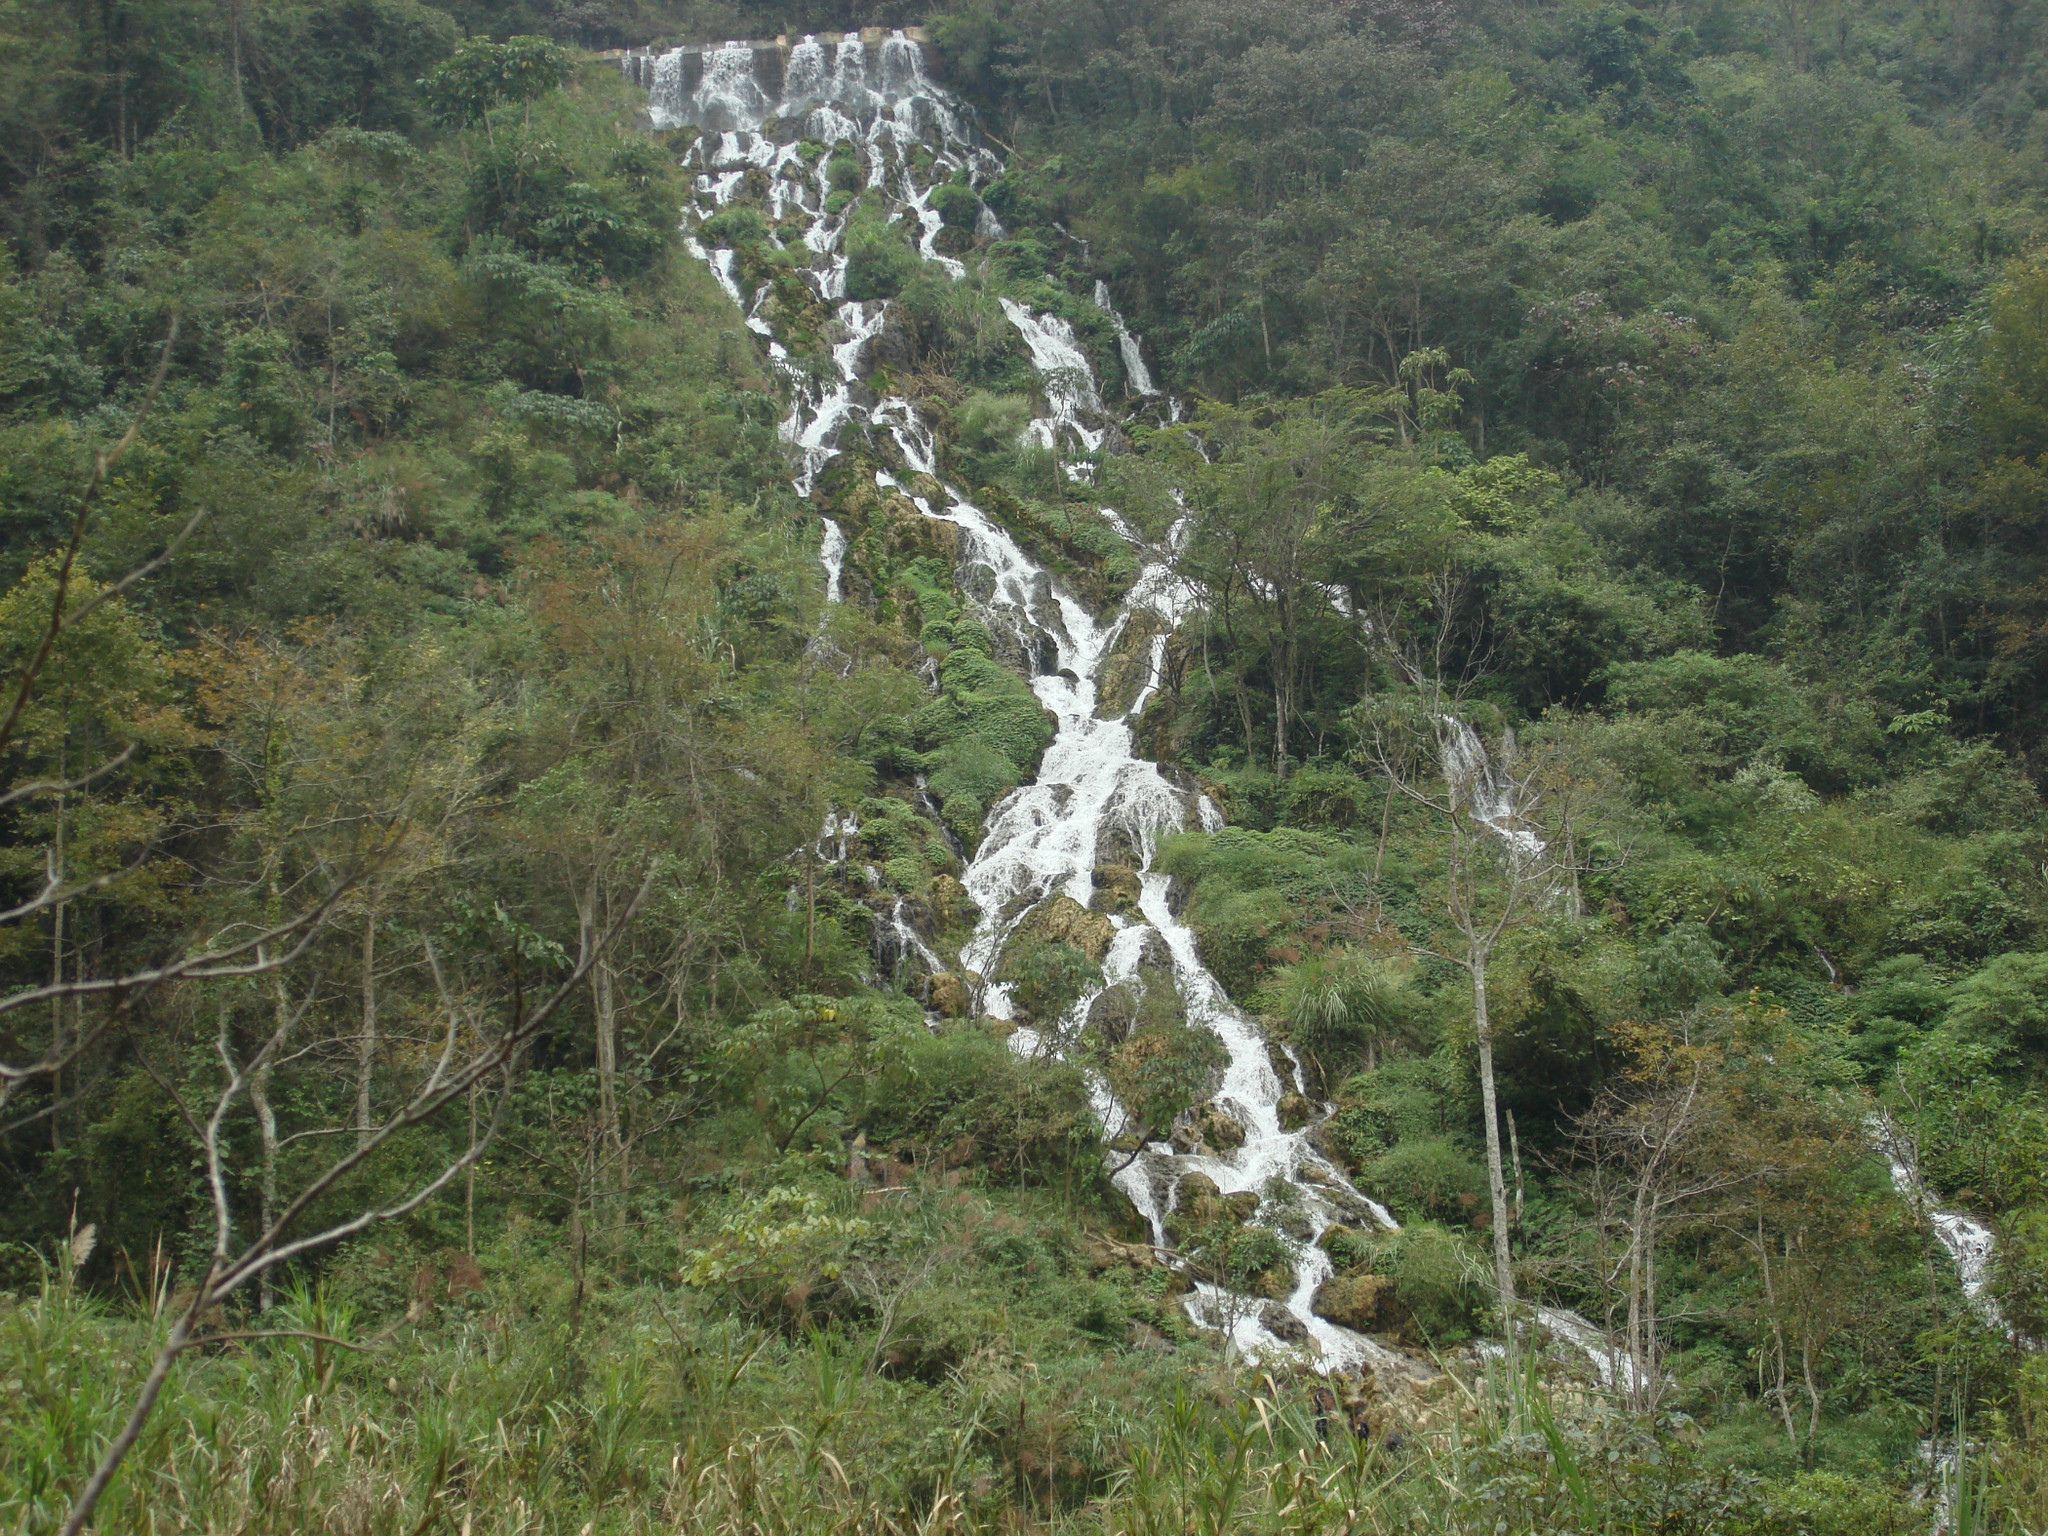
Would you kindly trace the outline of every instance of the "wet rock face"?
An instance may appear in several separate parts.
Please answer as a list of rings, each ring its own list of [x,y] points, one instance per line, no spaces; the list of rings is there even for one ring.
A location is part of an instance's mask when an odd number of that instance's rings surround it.
[[[1207,1104],[1195,1107],[1172,1132],[1171,1143],[1177,1152],[1186,1153],[1204,1152],[1213,1153],[1234,1150],[1242,1146],[1246,1138],[1245,1128],[1240,1121],[1214,1106]]]
[[[1099,674],[1097,716],[1103,719],[1121,719],[1130,709],[1140,692],[1151,679],[1153,640],[1165,629],[1164,620],[1150,610],[1139,610],[1133,613],[1103,663]]]
[[[1090,904],[1091,909],[1105,914],[1135,916],[1138,912],[1141,893],[1141,881],[1136,869],[1127,864],[1097,864],[1093,871],[1093,892]],[[1163,940],[1159,940],[1160,949],[1164,948]],[[1155,932],[1149,938],[1158,939]]]
[[[1261,1307],[1257,1316],[1261,1326],[1284,1343],[1299,1345],[1306,1343],[1311,1337],[1306,1326],[1285,1307],[1276,1302],[1267,1301]]]
[[[1298,1130],[1315,1117],[1316,1107],[1312,1100],[1297,1092],[1289,1092],[1282,1096],[1277,1106],[1277,1112],[1281,1128],[1289,1131]]]

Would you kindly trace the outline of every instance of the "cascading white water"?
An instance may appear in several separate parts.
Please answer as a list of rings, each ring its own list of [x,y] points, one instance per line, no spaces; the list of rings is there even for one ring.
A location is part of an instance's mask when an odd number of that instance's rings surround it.
[[[1095,285],[1094,302],[1110,319],[1117,335],[1121,357],[1131,393],[1140,396],[1149,396],[1158,394],[1144,359],[1141,346],[1114,305],[1107,283],[1098,279]]]
[[[1954,1263],[1963,1292],[1991,1328],[2011,1332],[1988,1289],[1996,1250],[1996,1236],[1986,1225],[1963,1213],[1936,1207],[1919,1169],[1910,1140],[1888,1114],[1879,1111],[1868,1122],[1870,1138],[1887,1161],[1895,1188],[1927,1223]]]
[[[1041,377],[1051,416],[1033,419],[1029,431],[1046,449],[1059,449],[1064,434],[1077,440],[1088,453],[1100,449],[1106,433],[1087,424],[1086,418],[1100,415],[1102,408],[1091,367],[1076,338],[1070,322],[1056,316],[1036,314],[1006,296],[999,301],[1007,317],[1018,330]]]
[[[1470,803],[1474,815],[1503,839],[1518,859],[1540,855],[1546,847],[1541,837],[1520,823],[1526,808],[1518,803],[1508,771],[1495,768],[1475,730],[1464,721],[1445,714],[1438,719],[1442,727],[1441,766],[1447,786]],[[1504,756],[1512,756],[1513,736],[1506,737]]]
[[[808,166],[795,143],[773,143],[758,132],[772,116],[827,145],[850,140],[866,158],[864,184],[921,228],[920,247],[957,277],[965,268],[930,248],[939,222],[927,203],[934,182],[958,171],[978,186],[1001,166],[967,136],[962,115],[926,75],[918,47],[898,33],[872,58],[857,39],[799,41],[784,62],[779,94],[760,84],[761,50],[740,43],[707,52],[694,90],[677,55],[655,62],[653,104],[657,123],[695,122],[708,130],[692,149],[700,200],[721,209],[742,191],[751,170],[768,175],[776,217],[806,219],[804,278],[837,315],[833,388],[816,389],[744,298],[732,250],[705,248],[693,232],[688,249],[706,261],[790,379],[793,407],[782,433],[799,461],[795,483],[807,496],[848,429],[886,432],[910,470],[940,484],[942,506],[879,473],[876,481],[960,532],[960,583],[986,624],[1042,663],[1030,686],[1058,723],[1036,778],[995,806],[961,880],[983,916],[961,954],[962,968],[990,976],[1022,917],[1038,903],[1062,894],[1086,906],[1105,834],[1139,873],[1138,916],[1113,916],[1103,986],[1144,986],[1146,969],[1169,971],[1189,1021],[1222,1041],[1227,1063],[1212,1104],[1244,1128],[1236,1150],[1183,1152],[1156,1142],[1122,1163],[1114,1178],[1164,1245],[1166,1218],[1188,1173],[1203,1173],[1225,1195],[1250,1191],[1261,1201],[1251,1220],[1274,1231],[1290,1253],[1296,1283],[1282,1303],[1231,1295],[1203,1282],[1186,1300],[1190,1317],[1259,1356],[1301,1349],[1326,1371],[1394,1357],[1376,1343],[1315,1315],[1311,1301],[1333,1266],[1315,1240],[1332,1224],[1396,1226],[1389,1213],[1354,1190],[1303,1129],[1283,1128],[1280,1100],[1302,1086],[1200,961],[1194,934],[1171,911],[1166,877],[1151,868],[1159,837],[1193,823],[1211,832],[1223,824],[1215,802],[1136,755],[1131,727],[1160,681],[1168,635],[1196,598],[1174,568],[1187,520],[1149,549],[1113,508],[1101,514],[1141,554],[1142,569],[1117,613],[1099,620],[996,523],[942,479],[933,434],[911,401],[895,395],[872,402],[861,378],[867,346],[886,321],[886,305],[845,300],[844,219],[823,212],[830,190],[824,169]],[[1050,414],[1031,423],[1042,445],[1096,452],[1107,438],[1095,375],[1068,322],[1001,300],[1040,373]],[[1157,620],[1147,651],[1148,671],[1132,702],[1109,719],[1100,714],[1099,676],[1136,613]],[[893,966],[912,954],[931,971],[944,964],[906,919],[900,897],[880,919]],[[821,517],[828,600],[842,599],[847,535],[833,519]],[[1115,320],[1133,393],[1155,393],[1140,350],[1099,289],[1096,299]],[[1121,1134],[1127,1117],[1099,1077],[1090,1090],[1107,1135]],[[978,1000],[985,1014],[1010,1018],[1008,987],[988,980]],[[1019,1028],[1012,1039],[1021,1052],[1052,1047],[1035,1030]],[[1066,1023],[1084,1020],[1100,990],[1078,1002]],[[827,824],[845,860],[843,823]],[[912,147],[931,158],[914,168]]]

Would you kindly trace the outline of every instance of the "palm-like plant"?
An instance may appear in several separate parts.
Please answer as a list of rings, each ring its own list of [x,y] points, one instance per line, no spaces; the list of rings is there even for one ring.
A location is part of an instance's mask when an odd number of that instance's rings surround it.
[[[1405,1010],[1409,967],[1394,959],[1354,948],[1309,954],[1276,972],[1271,986],[1277,1016],[1284,1023],[1290,1040],[1311,1058],[1324,1077],[1348,1053],[1363,1050],[1365,1068],[1371,1069],[1384,1036],[1398,1025]]]

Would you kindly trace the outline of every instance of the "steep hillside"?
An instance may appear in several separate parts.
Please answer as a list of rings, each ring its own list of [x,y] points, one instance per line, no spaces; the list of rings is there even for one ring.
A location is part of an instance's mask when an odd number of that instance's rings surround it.
[[[149,3],[11,18],[0,172],[0,632],[8,900],[0,967],[0,1515],[25,1530],[111,1528],[939,1530],[2032,1531],[2045,1519],[2048,919],[2036,651],[2043,268],[2033,18],[2009,8],[994,4],[961,10],[362,5],[206,12]]]

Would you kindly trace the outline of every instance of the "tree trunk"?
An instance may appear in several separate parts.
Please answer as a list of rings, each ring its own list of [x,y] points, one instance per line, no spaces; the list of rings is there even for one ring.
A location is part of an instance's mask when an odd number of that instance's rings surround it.
[[[1631,1406],[1639,1409],[1644,1406],[1640,1398],[1647,1377],[1648,1349],[1646,1333],[1651,1324],[1648,1316],[1649,1294],[1648,1266],[1652,1261],[1650,1246],[1653,1240],[1646,1202],[1646,1185],[1639,1185],[1632,1206],[1629,1234],[1629,1277],[1627,1342],[1632,1378],[1628,1384]]]
[[[267,1050],[249,1078],[248,1096],[258,1124],[260,1158],[258,1231],[269,1231],[278,1203],[278,1162],[279,1142],[275,1112],[269,1094],[272,1066],[279,1051]],[[289,1023],[290,1008],[281,974],[272,972],[274,1022],[280,1049],[283,1033]],[[273,1268],[265,1267],[258,1280],[258,1311],[268,1313],[274,1302]]]
[[[373,906],[365,917],[361,957],[362,1022],[357,1044],[355,1122],[356,1141],[359,1148],[368,1145],[372,1135],[372,1081],[378,1041],[378,1029],[375,981],[375,910]]]
[[[601,960],[592,970],[596,1023],[596,1058],[599,1081],[601,1131],[607,1143],[616,1151],[619,1145],[620,1129],[616,1087],[617,1061],[616,1004],[612,977],[608,966]]]
[[[1517,1354],[1514,1330],[1515,1297],[1509,1236],[1509,1210],[1500,1131],[1487,992],[1487,953],[1476,947],[1467,961],[1472,987],[1486,1143],[1487,1169],[1491,1202],[1495,1272],[1511,1371]]]

